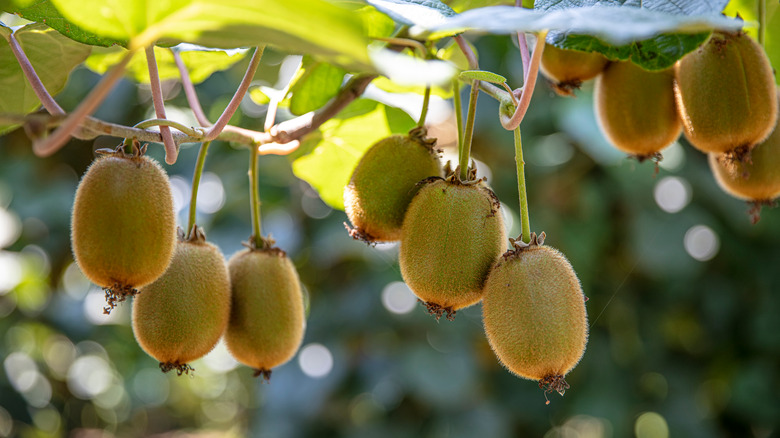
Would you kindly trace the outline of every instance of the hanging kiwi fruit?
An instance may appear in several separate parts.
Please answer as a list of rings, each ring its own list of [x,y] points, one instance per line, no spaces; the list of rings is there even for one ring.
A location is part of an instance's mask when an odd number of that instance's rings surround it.
[[[660,158],[660,151],[667,147],[679,137],[682,128],[676,107],[674,93],[674,72],[670,69],[655,72],[645,70],[630,61],[611,62],[597,79],[594,92],[594,101],[596,117],[602,131],[611,144],[641,161],[650,158]]]
[[[504,224],[498,199],[482,180],[475,180],[471,171],[471,178],[466,182],[460,181],[457,170],[446,179],[429,177],[413,199],[404,218],[399,257],[400,268],[404,280],[417,297],[425,304],[429,312],[439,318],[446,312],[448,319],[452,319],[457,310],[477,303],[482,297],[483,285],[491,266],[503,251],[506,239]]]
[[[546,392],[556,391],[562,395],[569,386],[563,377],[574,368],[584,354],[588,336],[588,330],[585,300],[579,281],[570,263],[559,251],[543,245],[544,233],[537,237],[533,232],[528,245],[518,239],[512,241],[514,248],[504,253],[492,269],[486,282],[483,300],[483,322],[488,341],[499,360],[508,370],[522,378],[536,380]]]
[[[435,150],[436,140],[425,138],[425,128],[416,128],[408,135],[394,135],[381,140],[372,145],[358,163],[344,192],[345,211],[352,225],[347,227],[352,237],[368,242],[396,241],[400,239],[403,220],[407,208],[418,188],[417,183],[426,178],[433,176],[443,176],[439,159],[439,151]]]
[[[676,97],[686,137],[694,147],[706,153],[731,153],[739,159],[751,148],[762,141],[773,131],[778,115],[778,104],[774,74],[764,49],[743,32],[735,33],[714,32],[706,43],[680,60],[676,67]]]
[[[160,362],[160,368],[165,372],[175,369],[180,376],[193,368],[188,364],[213,350],[226,328],[230,314],[230,280],[224,257],[216,246],[207,242],[201,229],[195,226],[187,238],[181,231],[172,261],[167,271],[154,282],[142,288],[134,300],[132,308],[132,328],[137,341],[144,351]]]
[[[561,96],[574,96],[574,91],[580,88],[583,82],[597,77],[605,68],[609,62],[604,56],[597,52],[586,52],[559,48],[551,44],[545,44],[540,66],[543,74],[552,84],[553,90]]]
[[[165,172],[157,162],[145,156],[145,146],[141,148],[133,142],[134,153],[126,154],[120,147],[115,150],[99,150],[100,155],[90,166],[77,187],[71,222],[71,242],[76,263],[87,278],[105,289],[107,304],[103,311],[108,314],[117,303],[136,293],[137,289],[151,283],[161,276],[169,266],[176,244],[176,225],[173,199],[169,181]]]

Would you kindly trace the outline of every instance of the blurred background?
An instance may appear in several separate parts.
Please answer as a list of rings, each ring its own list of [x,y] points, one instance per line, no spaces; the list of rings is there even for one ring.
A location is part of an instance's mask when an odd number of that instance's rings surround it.
[[[288,157],[266,156],[259,159],[263,227],[294,260],[311,304],[304,343],[295,359],[274,371],[270,385],[252,378],[252,370],[235,363],[222,345],[194,365],[194,376],[162,375],[155,360],[145,354],[132,338],[129,302],[103,316],[103,291],[88,282],[73,262],[69,238],[70,212],[77,183],[99,148],[115,146],[119,140],[74,141],[50,158],[36,158],[22,129],[0,139],[0,437],[254,436],[259,437],[631,437],[780,437],[780,211],[764,209],[760,222],[751,226],[746,205],[721,192],[710,173],[704,156],[682,140],[666,150],[658,172],[652,162],[640,164],[613,149],[599,132],[593,113],[592,84],[586,84],[574,99],[557,97],[541,75],[523,130],[532,231],[548,233],[546,244],[559,248],[573,264],[585,292],[591,329],[587,350],[580,364],[566,377],[572,388],[562,397],[552,394],[550,406],[535,382],[517,379],[497,363],[483,334],[480,304],[459,312],[455,321],[437,321],[425,312],[402,281],[397,262],[397,245],[370,247],[349,238],[343,226],[346,215],[325,205],[309,185],[293,176]],[[249,235],[248,150],[217,142],[210,148],[198,201],[198,223],[229,258]],[[480,96],[473,156],[504,205],[511,236],[519,234],[517,189],[512,138],[498,123],[496,101]],[[101,119],[130,125],[153,115],[148,87],[123,80],[96,114]],[[506,37],[475,38],[483,68],[506,76],[514,87],[522,83],[520,54]],[[212,121],[222,111],[246,68],[246,60],[198,85],[199,95]],[[166,167],[174,189],[180,224],[184,225],[197,146],[184,144],[178,163]],[[82,67],[75,71],[58,100],[66,110],[74,108],[100,77]],[[430,115],[431,131],[451,153],[455,135],[450,107],[435,99]],[[277,85],[291,59],[268,50],[256,79],[258,85]],[[169,118],[195,125],[178,82],[165,83]],[[266,109],[246,100],[231,123],[260,130]],[[152,144],[149,154],[162,161],[162,147]],[[405,101],[419,107],[419,96]]]

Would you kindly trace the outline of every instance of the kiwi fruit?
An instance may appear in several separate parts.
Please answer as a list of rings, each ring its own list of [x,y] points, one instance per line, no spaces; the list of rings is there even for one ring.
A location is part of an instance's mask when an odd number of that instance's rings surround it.
[[[580,88],[583,82],[594,78],[602,72],[609,62],[604,56],[597,52],[585,52],[576,50],[562,49],[550,44],[545,44],[540,67],[544,76],[552,82],[553,88],[559,95],[568,96],[574,96],[573,91]]]
[[[755,146],[750,152],[749,159],[743,161],[734,159],[727,154],[709,154],[709,165],[719,185],[724,191],[737,198],[745,200],[753,205],[752,213],[754,224],[759,218],[758,214],[762,205],[772,205],[774,200],[780,196],[780,130],[776,126],[772,133],[761,143]],[[780,102],[780,89],[777,96]]]
[[[426,181],[410,204],[403,223],[399,259],[402,276],[409,287],[437,319],[447,312],[447,319],[452,319],[457,310],[477,303],[482,297],[483,285],[491,266],[502,252],[506,241],[505,229],[499,202],[495,195],[482,180],[465,183],[453,176],[447,179],[433,178]]]
[[[230,312],[230,280],[224,257],[218,248],[205,240],[205,236],[196,226],[188,240],[182,235],[176,246],[171,264],[165,273],[154,282],[142,288],[134,300],[132,308],[132,328],[137,341],[144,351],[160,362],[162,371],[176,370],[180,375],[192,369],[188,363],[205,355],[213,349],[226,329]]]
[[[417,183],[427,177],[440,176],[442,171],[437,154],[434,150],[435,140],[422,139],[421,135],[413,136],[393,135],[377,142],[371,146],[358,163],[344,192],[345,211],[353,227],[350,231],[352,237],[368,242],[385,241],[396,241],[400,239],[404,215],[409,204],[417,191]]]
[[[513,240],[514,249],[506,252],[494,266],[486,282],[483,300],[483,322],[488,341],[499,360],[508,370],[522,378],[536,380],[548,393],[554,390],[562,394],[568,387],[564,377],[579,361],[583,355],[587,343],[588,329],[584,296],[577,276],[567,259],[558,251],[548,246],[543,246],[544,233],[538,238],[532,233],[530,245]]]
[[[694,147],[706,153],[736,153],[738,157],[768,136],[774,128],[778,115],[778,104],[773,71],[764,49],[743,32],[734,34],[714,32],[706,43],[680,60],[676,67],[676,83],[675,92],[686,137]]]
[[[618,149],[635,157],[641,161],[648,158],[658,157],[659,152],[677,139],[681,131],[681,125],[676,108],[674,92],[674,74],[672,69],[660,71],[647,71],[629,61],[612,62],[596,80],[594,95],[595,111],[600,128],[609,141]]]
[[[303,295],[298,275],[294,265],[282,250],[272,247],[258,249],[250,248],[241,251],[232,256],[228,263],[231,281],[232,295],[232,304],[230,318],[225,335],[225,340],[228,348],[236,360],[255,369],[255,376],[262,376],[268,380],[272,369],[289,361],[296,353],[303,339],[305,323]]]
[[[137,289],[154,281],[164,273],[170,264],[176,242],[176,225],[173,199],[169,181],[165,172],[157,162],[143,155],[143,150],[136,148],[134,154],[126,154],[119,149],[112,151],[101,150],[101,155],[90,166],[79,184],[76,192],[71,221],[71,239],[74,257],[81,271],[94,283],[105,289],[108,306],[104,310],[107,314],[118,302],[135,293]]]

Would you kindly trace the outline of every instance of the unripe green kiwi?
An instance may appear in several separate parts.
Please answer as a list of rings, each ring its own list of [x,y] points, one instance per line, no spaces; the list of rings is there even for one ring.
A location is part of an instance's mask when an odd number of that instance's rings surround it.
[[[671,69],[655,72],[645,70],[629,61],[611,63],[597,79],[594,92],[595,111],[600,128],[610,142],[620,150],[635,156],[641,160],[654,156],[677,139],[681,131],[681,125],[676,108],[674,93],[674,75]]]
[[[101,156],[93,162],[82,179],[76,192],[71,221],[71,241],[76,262],[83,273],[94,283],[106,289],[108,303],[107,312],[136,289],[152,282],[164,273],[170,263],[176,241],[176,226],[172,193],[167,175],[157,162],[142,155],[126,155],[120,151]]]
[[[516,245],[515,249],[506,252],[493,268],[486,282],[483,300],[483,314],[484,326],[488,341],[502,364],[513,373],[523,378],[539,381],[541,386],[547,386],[548,391],[555,390],[561,393],[568,387],[563,377],[581,360],[587,342],[588,330],[585,300],[578,278],[568,260],[558,250],[534,243],[529,246]]]
[[[686,136],[692,145],[704,152],[721,153],[731,152],[738,148],[746,150],[765,139],[775,126],[778,115],[778,104],[775,94],[775,83],[773,71],[764,49],[744,33],[728,34],[715,32],[706,43],[680,60],[676,68],[676,97]]]
[[[441,176],[442,171],[437,154],[433,151],[432,146],[410,136],[394,135],[377,142],[368,150],[358,163],[344,192],[345,211],[355,229],[351,231],[352,236],[369,241],[392,241],[399,240],[405,211],[417,191],[417,182],[432,176]]]
[[[559,48],[550,44],[545,44],[544,50],[541,61],[541,71],[553,84],[554,90],[561,95],[573,96],[573,91],[580,88],[583,82],[594,78],[602,72],[609,62],[604,56],[597,52],[586,52]]]
[[[171,264],[166,272],[154,282],[142,288],[133,303],[132,326],[135,338],[144,351],[159,361],[162,371],[177,370],[180,374],[191,369],[188,364],[210,352],[218,342],[227,326],[231,303],[229,274],[223,255],[216,246],[206,241],[201,234],[191,240],[181,240],[177,243]]]
[[[276,248],[269,249],[249,249],[238,252],[229,259],[229,267],[232,289],[232,305],[230,319],[225,335],[225,339],[228,349],[238,361],[255,369],[257,375],[270,376],[271,369],[287,362],[294,356],[302,341],[304,333],[305,320],[302,290],[296,269],[284,252]]]
[[[773,200],[780,196],[780,129],[776,126],[771,135],[751,150],[749,159],[743,161],[735,159],[725,154],[709,154],[709,161],[710,167],[718,183],[722,189],[733,196],[753,203],[760,209],[761,205],[771,204]],[[778,99],[780,102],[780,90],[778,90]],[[759,218],[755,215],[754,221]]]
[[[451,177],[447,180],[433,179],[421,188],[410,204],[404,219],[399,258],[401,272],[404,280],[417,297],[427,305],[429,312],[439,317],[446,311],[450,319],[457,310],[477,303],[482,297],[483,285],[491,266],[503,251],[506,240],[505,229],[499,202],[491,190],[482,182],[464,184]]]

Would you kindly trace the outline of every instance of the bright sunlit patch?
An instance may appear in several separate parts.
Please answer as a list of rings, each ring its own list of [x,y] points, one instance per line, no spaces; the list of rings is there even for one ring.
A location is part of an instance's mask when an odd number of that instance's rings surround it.
[[[656,185],[654,189],[654,198],[658,206],[663,210],[669,213],[674,213],[678,212],[688,205],[691,199],[691,190],[689,185],[685,179],[679,177],[669,176],[660,180]]]
[[[88,321],[94,325],[121,324],[128,320],[131,303],[127,301],[118,304],[115,308],[110,311],[110,314],[105,314],[104,309],[107,305],[105,299],[105,293],[101,288],[94,287],[89,290],[84,300],[83,307],[84,314]]]
[[[205,172],[202,176],[200,182],[197,199],[197,209],[202,212],[209,214],[215,213],[221,209],[225,202],[225,191],[221,179],[216,174],[209,172]]]
[[[20,352],[14,352],[5,359],[4,363],[4,367],[10,383],[22,395],[29,406],[40,408],[47,406],[51,400],[52,392],[52,388],[50,382],[39,372],[36,364],[27,354]]]
[[[638,417],[634,427],[635,433],[637,438],[669,438],[669,429],[666,420],[659,414],[655,412],[645,412]]]
[[[22,281],[22,266],[17,253],[0,250],[0,296],[5,294],[17,286]]]
[[[386,285],[382,292],[382,302],[385,308],[392,313],[397,314],[406,314],[412,311],[416,304],[417,298],[405,283],[400,281],[395,281]]]
[[[170,181],[175,211],[178,213],[189,204],[191,193],[191,189],[189,181],[182,177],[177,175],[170,177]]]
[[[67,385],[69,389],[76,397],[87,400],[95,397],[108,389],[113,379],[113,374],[109,364],[101,357],[93,355],[86,355],[75,360],[69,369],[67,375]]]
[[[684,237],[684,246],[687,253],[696,260],[705,261],[712,259],[717,253],[720,245],[719,238],[712,229],[704,225],[697,225],[690,228],[686,233]]]
[[[203,361],[206,366],[213,371],[219,373],[224,373],[235,369],[239,364],[229,352],[223,339],[220,340],[216,347],[203,358]]]
[[[22,229],[22,225],[20,219],[12,212],[7,211],[3,208],[0,208],[0,248],[4,248],[9,246],[15,242],[20,236]]]
[[[320,344],[315,343],[309,344],[302,348],[299,357],[299,364],[302,370],[307,376],[315,378],[320,378],[329,374],[333,366],[333,357],[330,351],[324,346]]]

